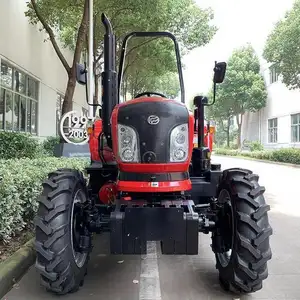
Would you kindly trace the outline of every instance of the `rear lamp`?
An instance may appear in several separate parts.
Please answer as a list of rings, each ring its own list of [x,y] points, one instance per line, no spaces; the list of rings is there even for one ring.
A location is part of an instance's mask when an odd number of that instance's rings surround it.
[[[214,126],[210,126],[209,128],[209,132],[210,134],[214,134],[215,132],[215,127]]]
[[[87,131],[88,135],[91,135],[93,131],[93,127],[87,127]]]
[[[214,129],[216,129],[215,122],[216,121],[210,120],[209,123],[210,124],[209,131],[210,134],[214,134],[216,130]]]

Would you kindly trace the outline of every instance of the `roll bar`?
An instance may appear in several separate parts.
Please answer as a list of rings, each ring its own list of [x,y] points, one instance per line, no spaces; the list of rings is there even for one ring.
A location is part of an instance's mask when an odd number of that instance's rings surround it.
[[[123,77],[124,69],[124,65],[127,47],[128,41],[133,37],[165,37],[169,38],[173,41],[176,55],[176,59],[179,79],[181,94],[181,102],[185,104],[185,93],[181,62],[180,53],[178,43],[175,36],[171,33],[166,31],[163,31],[159,32],[133,32],[126,35],[123,41],[122,46],[120,58],[119,72],[118,75],[118,86],[119,94]],[[120,100],[120,94],[119,95],[118,94]]]

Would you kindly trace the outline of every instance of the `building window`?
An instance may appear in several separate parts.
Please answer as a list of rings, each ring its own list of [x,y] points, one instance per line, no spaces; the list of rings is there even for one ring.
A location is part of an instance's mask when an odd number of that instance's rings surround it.
[[[295,143],[296,142],[300,142],[300,113],[292,115],[291,116],[291,141]]]
[[[62,107],[64,99],[64,96],[58,93],[57,92],[56,105],[56,133],[58,137],[60,130],[61,129],[59,129],[61,117],[62,115]]]
[[[278,79],[279,75],[275,64],[273,64],[270,68],[270,84],[271,84],[278,81]]]
[[[12,66],[5,61],[1,61],[0,86],[0,130],[20,131],[33,134],[37,134],[38,110],[39,86],[39,82],[27,74]]]
[[[271,143],[277,143],[277,128],[278,130],[277,125],[277,118],[273,118],[275,119],[269,119],[268,122],[268,142]]]

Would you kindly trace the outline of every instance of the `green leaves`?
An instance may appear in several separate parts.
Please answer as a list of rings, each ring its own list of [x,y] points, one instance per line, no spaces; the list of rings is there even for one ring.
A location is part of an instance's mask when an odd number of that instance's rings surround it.
[[[45,0],[37,0],[36,3],[43,17],[49,26],[56,30],[60,30],[69,26],[74,26],[72,30],[78,29],[82,16],[84,0],[80,1],[67,0],[51,0],[53,1]],[[30,1],[27,1],[27,5],[28,9],[25,14],[29,19],[32,24],[38,24],[39,20],[36,14]]]
[[[126,92],[131,94],[131,97],[143,91],[161,91],[162,93],[174,88],[174,84],[178,86],[175,88],[178,92],[179,81],[175,74],[177,70],[174,48],[173,42],[169,39],[161,38],[133,38],[130,42],[128,46],[129,51],[125,61],[125,74],[123,82],[123,94]],[[176,77],[177,81],[173,82]]]
[[[263,78],[259,73],[260,68],[259,61],[251,45],[248,45],[235,50],[228,61],[228,66],[226,76],[223,84],[219,87],[220,93],[217,98],[219,99],[219,103],[216,104],[223,113],[229,113],[233,116],[242,115],[247,111],[255,112],[265,106],[267,97],[267,94]]]
[[[234,50],[228,61],[228,65],[224,82],[217,88],[217,93],[215,106],[209,108],[209,114],[217,121],[223,125],[223,121],[227,121],[234,116],[238,121],[239,134],[238,139],[238,146],[240,146],[240,132],[243,116],[245,112],[255,112],[262,108],[266,105],[267,93],[264,81],[262,75],[259,74],[260,68],[259,60],[252,46],[251,45],[247,45],[238,49]]]
[[[300,150],[296,148],[284,148],[276,150],[261,150],[261,147],[256,147],[260,149],[255,149],[254,151],[248,152],[243,152],[239,150],[219,149],[215,149],[215,153],[220,155],[239,156],[250,157],[250,158],[266,160],[275,161],[294,164],[300,165]]]
[[[296,0],[291,11],[288,12],[283,19],[276,24],[273,30],[268,37],[263,54],[264,58],[270,63],[275,63],[277,71],[283,76],[283,83],[287,85],[289,89],[295,89],[300,88],[300,79],[298,75],[300,71],[300,46],[299,42],[300,30],[300,0]]]
[[[47,139],[41,146],[38,140],[27,134],[15,132],[0,132],[0,192],[0,240],[8,241],[11,236],[24,228],[32,219],[37,208],[37,197],[41,191],[41,183],[46,178],[48,173],[57,169],[65,167],[75,168],[81,170],[88,164],[88,160],[82,159],[56,158],[49,158],[43,153],[50,152],[53,156],[53,147],[59,140],[55,137]]]
[[[40,159],[30,159],[26,158],[22,159],[0,160],[0,230],[0,241],[8,242],[12,236],[23,229],[26,225],[30,223],[37,209],[38,205],[36,200],[42,189],[41,184],[43,180],[47,178],[47,174],[59,168],[74,168],[82,171],[89,161],[85,159],[65,158],[49,158],[45,157]]]
[[[22,158],[26,157],[29,158],[34,158],[40,150],[40,146],[37,139],[35,139],[28,134],[26,134],[15,132],[8,132],[0,131],[0,155],[1,159]]]
[[[47,137],[47,139],[43,141],[43,143],[42,145],[46,154],[50,156],[54,156],[54,151],[55,145],[59,144],[60,140],[60,137],[58,136],[49,136],[51,137]]]
[[[103,53],[103,39],[104,29],[100,19],[103,12],[110,18],[118,41],[117,50],[120,50],[120,43],[122,39],[128,32],[137,31],[169,31],[175,34],[180,45],[182,54],[186,54],[192,49],[207,44],[212,38],[216,32],[216,27],[211,24],[213,13],[211,9],[202,9],[195,4],[194,0],[154,0],[146,2],[142,0],[94,0],[94,56],[97,63],[95,69],[96,75],[101,72]],[[167,86],[165,90],[174,89],[174,80],[170,82],[158,77],[164,77],[176,71],[174,51],[173,45],[164,40],[157,40],[144,47],[137,48],[129,55],[130,68],[127,72],[128,76],[123,78],[127,81],[126,91],[141,91],[150,86],[152,90],[163,80]],[[40,12],[43,18],[61,40],[64,46],[74,50],[78,36],[78,30],[82,17],[85,0],[36,0]],[[26,14],[30,21],[35,24],[39,20],[36,15],[31,4],[28,4],[28,10]],[[131,46],[134,47],[143,42],[143,39],[135,39]],[[86,34],[84,45],[85,51],[87,48],[87,36]]]
[[[196,47],[204,45],[210,41],[217,29],[209,23],[213,17],[211,10],[202,10],[191,0],[157,0],[152,2],[150,7],[143,6],[144,1],[135,1],[136,9],[132,15],[128,14],[126,18],[132,17],[132,22],[129,22],[129,26],[121,29],[125,31],[119,33],[119,28],[116,28],[116,33],[122,37],[125,33],[136,30],[143,31],[170,31],[176,36],[181,48],[181,54],[184,54]],[[175,53],[172,41],[167,39],[133,38],[128,45],[129,51],[126,60],[126,76],[124,76],[123,94],[130,93],[132,96],[138,93],[147,90],[158,90],[168,95],[170,90],[178,91],[179,81],[175,82],[175,75],[170,74],[177,72]],[[118,23],[118,16],[114,19]],[[165,80],[171,76],[172,80]],[[137,17],[140,13],[141,17]],[[124,18],[120,15],[120,19]],[[174,95],[174,91],[170,94]],[[163,82],[164,86],[160,83]],[[141,2],[141,5],[137,4]],[[134,49],[134,51],[129,50]]]

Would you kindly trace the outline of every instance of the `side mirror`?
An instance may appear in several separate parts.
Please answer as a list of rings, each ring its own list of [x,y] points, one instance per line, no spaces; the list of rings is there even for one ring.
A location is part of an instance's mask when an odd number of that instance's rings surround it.
[[[223,81],[225,76],[226,70],[227,65],[226,62],[216,62],[215,65],[214,72],[214,76],[213,81],[215,84],[224,82]]]
[[[85,65],[77,63],[76,66],[76,79],[78,83],[82,85],[86,85],[87,84],[87,80],[86,75],[87,71]]]

